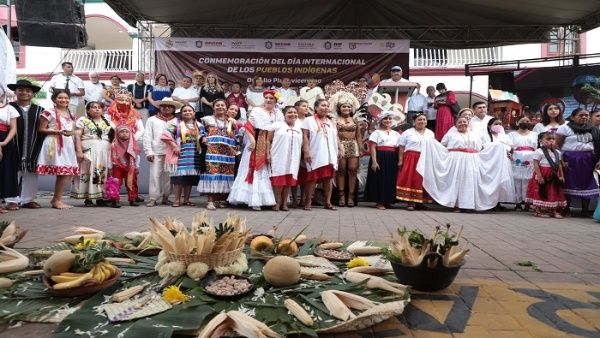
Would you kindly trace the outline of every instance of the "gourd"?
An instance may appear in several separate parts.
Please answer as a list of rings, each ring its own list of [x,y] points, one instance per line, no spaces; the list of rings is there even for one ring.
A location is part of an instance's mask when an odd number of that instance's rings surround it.
[[[300,264],[292,258],[285,256],[278,256],[269,260],[263,268],[263,276],[268,283],[274,286],[288,286],[297,283],[300,278]]]
[[[273,245],[273,241],[268,237],[263,235],[253,238],[250,244],[251,250],[256,252],[265,251],[272,247]]]
[[[280,241],[277,247],[276,252],[280,254],[288,256],[292,256],[296,255],[298,251],[298,247],[296,243],[294,241],[287,239]]]
[[[60,274],[64,272],[68,272],[75,260],[77,256],[69,250],[63,250],[54,253],[46,260],[43,267],[44,273],[47,277]]]

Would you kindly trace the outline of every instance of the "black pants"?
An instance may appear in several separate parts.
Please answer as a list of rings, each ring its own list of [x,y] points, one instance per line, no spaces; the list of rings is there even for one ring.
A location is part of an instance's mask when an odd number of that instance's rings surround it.
[[[427,120],[427,128],[435,132],[436,124],[436,120]]]

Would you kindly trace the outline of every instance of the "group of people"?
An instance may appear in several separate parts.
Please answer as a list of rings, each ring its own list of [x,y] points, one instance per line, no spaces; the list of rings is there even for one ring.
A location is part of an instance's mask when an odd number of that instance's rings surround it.
[[[70,208],[61,197],[71,179],[71,198],[83,200],[85,206],[100,205],[121,206],[119,190],[125,185],[129,206],[148,205],[195,206],[190,197],[193,189],[208,197],[207,209],[212,210],[230,205],[246,205],[256,210],[267,207],[277,210],[289,210],[288,202],[310,211],[317,187],[323,192],[319,202],[327,209],[357,206],[360,159],[367,144],[369,158],[363,199],[382,211],[400,200],[406,202],[408,210],[420,209],[432,201],[457,211],[502,208],[501,203],[515,203],[518,209],[535,208],[535,215],[561,217],[573,198],[582,198],[582,212],[586,214],[590,199],[598,197],[598,186],[593,171],[600,166],[600,111],[591,113],[581,108],[573,112],[568,123],[564,122],[562,105],[550,104],[544,107],[541,121],[533,128],[527,116],[518,121],[518,129],[507,134],[500,120],[488,115],[484,101],[458,111],[455,95],[442,84],[427,88],[427,98],[412,95],[407,106],[408,124],[397,128],[404,115],[400,110],[384,110],[366,119],[357,112],[364,99],[342,90],[326,99],[323,91],[312,78],[297,96],[287,80],[277,89],[264,88],[262,78],[258,75],[243,95],[240,84],[234,82],[228,94],[215,74],[194,73],[194,77],[184,77],[172,92],[164,75],[157,75],[155,86],[146,85],[143,73],[137,74],[136,83],[124,89],[118,76],[101,97],[91,98],[89,90],[75,91],[80,85],[72,74],[72,65],[65,63],[63,77],[51,83],[53,109],[44,109],[32,103],[32,97],[41,88],[24,79],[8,85],[18,100],[7,105],[5,92],[1,92],[0,125],[0,198],[6,202],[0,211],[41,207],[34,201],[37,190],[37,175],[53,175],[57,177],[51,206],[58,209]],[[138,195],[137,175],[144,156],[150,167],[148,201]],[[85,98],[85,114],[79,118],[73,111],[80,96]],[[402,69],[394,66],[391,81],[401,81]]]

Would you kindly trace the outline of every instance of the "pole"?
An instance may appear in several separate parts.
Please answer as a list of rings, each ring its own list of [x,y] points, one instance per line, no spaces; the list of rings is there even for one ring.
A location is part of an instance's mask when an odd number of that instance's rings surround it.
[[[11,0],[6,0],[8,6],[7,20],[7,25],[6,34],[8,38],[8,39],[12,44],[11,35],[12,24],[11,26],[12,17],[11,19],[12,13]]]
[[[472,100],[473,84],[473,76],[471,73],[470,78],[470,82],[469,99],[469,108],[470,108],[472,104]]]

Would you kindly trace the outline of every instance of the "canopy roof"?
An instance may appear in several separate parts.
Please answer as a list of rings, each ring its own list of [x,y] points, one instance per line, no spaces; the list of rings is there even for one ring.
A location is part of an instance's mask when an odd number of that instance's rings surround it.
[[[418,0],[209,0],[105,0],[122,17],[135,27],[137,20],[148,20],[171,25],[173,36],[232,38],[375,39],[410,39],[412,46],[421,47],[454,48],[478,47],[516,43],[540,42],[547,39],[549,29],[557,26],[578,25],[584,32],[600,25],[600,1],[578,0]]]

